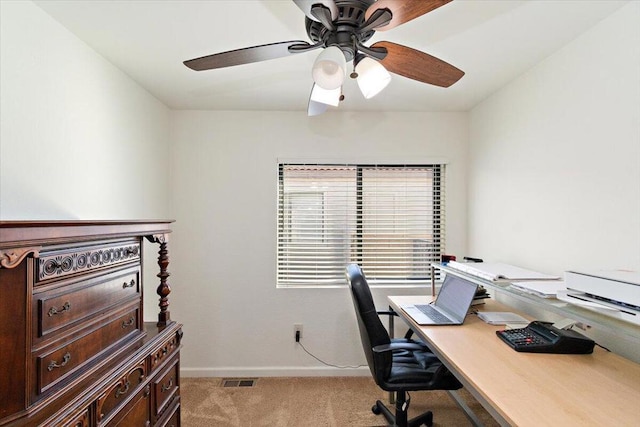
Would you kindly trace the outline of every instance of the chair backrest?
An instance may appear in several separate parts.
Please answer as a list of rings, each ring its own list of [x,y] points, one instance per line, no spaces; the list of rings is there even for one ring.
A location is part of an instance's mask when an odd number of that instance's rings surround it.
[[[355,264],[351,264],[347,266],[347,277],[356,314],[361,340],[367,361],[372,374],[375,380],[378,384],[389,376],[392,365],[392,356],[391,352],[374,355],[373,347],[391,343],[390,337],[377,312],[374,303],[367,281],[359,265]]]

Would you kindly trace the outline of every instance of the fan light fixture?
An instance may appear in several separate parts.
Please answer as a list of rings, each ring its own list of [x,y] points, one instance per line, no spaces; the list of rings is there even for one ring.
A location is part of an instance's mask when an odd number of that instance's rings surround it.
[[[317,116],[322,114],[326,112],[328,108],[328,105],[310,100],[308,104],[308,110],[307,112],[309,117]]]
[[[341,86],[335,89],[329,90],[324,89],[316,83],[312,90],[310,100],[332,106],[338,106],[340,101],[340,97],[342,93]]]
[[[308,106],[308,116],[316,116],[322,114],[327,111],[329,105],[334,106],[338,106],[342,95],[342,89],[341,87],[331,90],[322,89],[318,84],[314,84],[312,89]]]
[[[346,76],[346,59],[341,49],[335,46],[331,46],[324,49],[318,56],[314,63],[312,70],[312,76],[315,83],[323,89],[328,90],[332,90],[339,89],[342,85]]]
[[[365,57],[356,64],[355,69],[357,83],[363,95],[366,99],[370,99],[382,91],[389,83],[391,79],[391,76],[384,66],[374,59],[367,57]]]

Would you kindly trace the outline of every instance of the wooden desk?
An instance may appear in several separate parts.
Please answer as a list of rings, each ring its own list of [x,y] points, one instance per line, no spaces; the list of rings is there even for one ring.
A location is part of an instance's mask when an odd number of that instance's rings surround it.
[[[463,384],[494,417],[501,425],[526,426],[638,426],[640,421],[640,365],[596,346],[592,355],[567,355],[520,353],[513,350],[495,335],[495,331],[505,327],[488,325],[474,315],[469,315],[462,326],[418,326],[398,306],[402,304],[425,303],[425,296],[390,296],[390,305],[400,316],[448,367]],[[493,300],[489,300],[479,309],[487,311],[516,311]]]

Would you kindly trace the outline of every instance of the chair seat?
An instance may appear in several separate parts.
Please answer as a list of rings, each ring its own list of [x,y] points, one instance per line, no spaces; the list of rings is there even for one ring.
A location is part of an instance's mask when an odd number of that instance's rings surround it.
[[[400,361],[408,363],[415,359],[411,350],[394,350],[393,353],[394,361],[396,357],[404,357],[404,359],[397,361]],[[411,339],[403,338],[392,338],[390,343],[409,343],[422,345],[425,352],[429,352],[429,349],[420,341],[416,341]]]
[[[412,355],[416,360],[419,365],[424,369],[432,366],[437,363],[440,363],[440,360],[433,353],[428,350],[423,351],[414,351]]]
[[[394,364],[388,377],[385,381],[378,384],[384,391],[397,391],[401,390],[412,391],[436,389],[441,390],[457,390],[463,386],[454,376],[449,373],[444,374],[439,380],[436,387],[433,386],[433,373],[416,366],[407,364]]]
[[[397,391],[396,387],[401,385],[403,389],[411,391],[429,389],[433,386],[434,376],[438,375],[438,389],[451,390],[455,390],[461,388],[462,384],[445,368],[437,357],[424,346],[424,350],[393,350],[392,364],[390,373],[380,386],[387,391]],[[407,342],[406,339],[401,338],[399,339],[392,339],[392,342]],[[409,390],[405,387],[410,383]]]
[[[438,376],[437,385],[437,389],[446,390],[456,390],[462,387],[462,384],[447,370],[433,353],[416,351],[412,354],[407,356],[398,357],[394,355],[391,370],[387,378],[378,385],[383,389],[387,391],[395,391],[402,390],[412,391],[430,389],[434,386],[434,376]]]

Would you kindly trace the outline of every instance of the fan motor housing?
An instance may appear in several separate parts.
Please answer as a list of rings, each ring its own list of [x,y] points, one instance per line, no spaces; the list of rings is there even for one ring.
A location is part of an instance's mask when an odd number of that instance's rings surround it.
[[[344,53],[347,61],[353,60],[356,52],[355,40],[362,43],[370,39],[376,31],[372,30],[361,33],[357,30],[365,21],[365,14],[367,10],[376,0],[336,0],[335,2],[338,9],[338,17],[333,22],[335,29],[331,31],[321,23],[310,19],[306,16],[305,21],[306,30],[309,37],[314,43],[322,42],[324,47],[335,46],[339,47]]]

